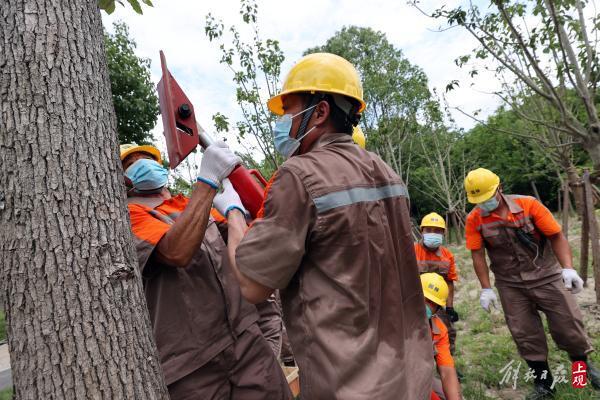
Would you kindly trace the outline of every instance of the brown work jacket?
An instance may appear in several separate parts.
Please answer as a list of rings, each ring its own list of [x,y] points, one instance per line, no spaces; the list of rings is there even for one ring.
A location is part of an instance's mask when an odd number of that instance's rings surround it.
[[[139,266],[142,272],[144,291],[167,386],[199,368],[228,346],[258,318],[255,307],[244,300],[226,254],[226,247],[214,220],[210,218],[202,244],[197,250],[188,266],[180,268],[162,264],[151,256],[156,245],[187,205],[188,199],[180,195],[165,201],[153,209],[137,202],[135,197],[128,199],[130,215],[138,256]]]
[[[503,195],[509,209],[507,216],[502,218],[494,212],[487,213],[477,207],[473,209],[467,218],[467,247],[472,250],[477,248],[480,237],[490,259],[490,268],[494,273],[497,285],[507,285],[521,287],[534,287],[560,278],[561,268],[555,256],[550,243],[546,237],[560,232],[560,227],[556,222],[549,211],[537,200],[529,196],[511,195]],[[532,246],[527,246],[518,236],[518,229],[531,238]]]
[[[300,371],[301,395],[305,399],[382,400],[424,399],[430,394],[433,366],[431,361],[432,345],[410,231],[406,189],[400,177],[378,157],[354,144],[348,134],[326,134],[319,139],[308,153],[290,158],[280,168],[267,188],[262,218],[255,220],[237,249],[236,262],[242,273],[268,287],[281,289],[284,319]]]

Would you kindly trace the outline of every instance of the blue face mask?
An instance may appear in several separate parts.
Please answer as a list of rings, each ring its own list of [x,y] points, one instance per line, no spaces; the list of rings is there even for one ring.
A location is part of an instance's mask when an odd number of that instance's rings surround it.
[[[424,233],[423,236],[423,243],[426,247],[434,249],[440,247],[443,242],[443,235],[438,233]]]
[[[426,314],[428,319],[432,319],[431,318],[433,314],[432,310],[431,309],[427,303],[426,306]]]
[[[314,105],[294,115],[286,114],[278,118],[273,129],[275,150],[286,159],[292,156],[297,151],[301,144],[301,140],[311,132],[315,127],[312,128],[299,138],[294,138],[290,137],[293,118],[306,112],[317,106]]]
[[[498,208],[499,204],[499,199],[498,201],[497,196],[495,196],[490,199],[481,203],[480,202],[477,206],[487,213],[489,213],[493,211]]]
[[[125,172],[125,175],[131,180],[133,185],[136,190],[143,191],[155,190],[161,188],[166,185],[168,176],[168,171],[157,162],[155,160],[147,159],[139,159],[129,166]]]

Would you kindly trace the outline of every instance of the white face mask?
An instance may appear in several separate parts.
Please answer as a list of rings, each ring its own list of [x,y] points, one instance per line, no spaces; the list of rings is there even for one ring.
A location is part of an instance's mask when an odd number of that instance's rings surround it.
[[[316,104],[294,115],[286,114],[277,119],[273,128],[274,140],[274,144],[277,151],[286,159],[292,156],[297,151],[301,144],[301,140],[309,134],[316,126],[314,126],[305,133],[305,134],[298,138],[294,138],[290,137],[290,134],[292,126],[292,119],[316,107]]]
[[[427,247],[433,249],[437,248],[442,245],[443,241],[443,235],[439,233],[424,233],[423,236],[423,244]]]
[[[495,196],[490,199],[478,204],[477,206],[487,213],[489,213],[493,211],[498,208],[499,204],[499,201],[496,194]]]

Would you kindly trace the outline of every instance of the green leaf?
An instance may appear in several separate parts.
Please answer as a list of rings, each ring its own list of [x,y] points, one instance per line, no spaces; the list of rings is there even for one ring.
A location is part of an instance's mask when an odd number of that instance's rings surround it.
[[[457,80],[453,80],[447,84],[445,88],[445,91],[448,92],[456,88],[457,87],[459,87],[459,81]]]
[[[98,5],[99,9],[103,10],[109,15],[113,13],[115,9],[115,0],[98,0]]]
[[[139,0],[127,0],[137,14],[143,14],[143,12],[141,6],[138,1]]]

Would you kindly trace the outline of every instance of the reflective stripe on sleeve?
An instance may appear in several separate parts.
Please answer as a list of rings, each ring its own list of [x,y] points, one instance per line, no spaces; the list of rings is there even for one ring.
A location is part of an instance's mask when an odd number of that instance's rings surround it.
[[[313,200],[319,214],[334,208],[340,207],[362,202],[371,202],[393,197],[407,197],[408,193],[405,185],[401,184],[395,184],[373,188],[355,188],[334,192],[316,198]]]

